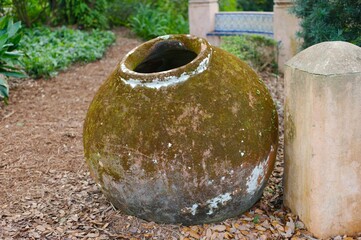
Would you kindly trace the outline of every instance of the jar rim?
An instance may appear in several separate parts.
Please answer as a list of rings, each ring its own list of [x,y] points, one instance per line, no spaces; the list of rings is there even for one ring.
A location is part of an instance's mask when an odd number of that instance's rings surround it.
[[[125,56],[120,62],[118,66],[118,74],[124,83],[133,87],[140,86],[159,89],[161,87],[165,87],[177,84],[185,81],[193,76],[201,73],[207,69],[212,55],[212,47],[205,39],[188,34],[178,34],[176,35],[167,35],[161,36],[146,42],[136,47],[128,53]],[[182,66],[164,71],[148,73],[141,73],[133,70],[149,53],[149,51],[155,44],[165,40],[177,40],[181,42],[190,50],[196,53],[197,55],[192,61]]]

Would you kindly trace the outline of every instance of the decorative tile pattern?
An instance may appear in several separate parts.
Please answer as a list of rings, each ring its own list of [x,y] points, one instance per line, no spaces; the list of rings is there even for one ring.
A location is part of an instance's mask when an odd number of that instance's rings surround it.
[[[257,34],[266,35],[273,38],[273,12],[218,12],[215,17],[215,31],[208,35],[228,35],[251,34]]]

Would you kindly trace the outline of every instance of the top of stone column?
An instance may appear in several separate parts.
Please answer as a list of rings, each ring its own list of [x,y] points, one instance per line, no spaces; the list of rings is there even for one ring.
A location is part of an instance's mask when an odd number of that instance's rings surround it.
[[[274,0],[274,5],[290,5],[290,6],[294,4],[294,0]]]
[[[294,0],[274,0],[275,5],[276,4],[279,3],[283,4],[281,3],[289,3],[293,4],[294,2]]]
[[[302,51],[286,63],[286,67],[287,66],[311,73],[315,74],[326,75],[335,75],[344,74],[361,73],[361,48],[353,44],[341,41],[333,41],[331,42],[325,42],[314,45]]]
[[[218,2],[218,0],[189,0],[189,3],[209,3]]]

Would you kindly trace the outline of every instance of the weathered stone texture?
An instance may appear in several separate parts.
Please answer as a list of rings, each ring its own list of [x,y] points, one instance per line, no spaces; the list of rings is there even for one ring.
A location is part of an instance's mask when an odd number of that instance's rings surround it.
[[[346,42],[325,42],[311,47],[298,54],[286,64],[285,79],[285,187],[284,202],[294,213],[298,214],[310,231],[318,237],[325,238],[330,236],[347,234],[351,235],[361,232],[361,76],[361,48]]]
[[[235,216],[248,209],[261,197],[263,189],[272,171],[277,151],[278,127],[277,112],[267,88],[250,67],[234,56],[218,48],[211,46],[206,40],[187,35],[177,35],[160,37],[145,43],[129,53],[120,63],[115,71],[102,85],[91,104],[84,126],[84,143],[85,155],[92,175],[113,204],[124,212],[149,220],[158,222],[192,224],[218,221]],[[166,71],[143,74],[132,71],[146,56],[155,43],[170,39],[179,40],[189,49],[197,53],[197,57],[186,65]]]

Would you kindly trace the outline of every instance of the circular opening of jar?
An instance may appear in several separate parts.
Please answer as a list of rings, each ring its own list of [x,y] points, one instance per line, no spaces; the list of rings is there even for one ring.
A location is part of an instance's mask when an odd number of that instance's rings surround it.
[[[180,67],[185,65],[195,59],[197,55],[195,52],[187,48],[187,47],[182,41],[178,40],[163,40],[156,43],[150,48],[148,53],[144,60],[137,65],[133,71],[140,73],[152,73],[165,71]]]
[[[176,74],[180,71],[181,73],[184,69],[195,70],[203,60],[207,57],[210,52],[209,44],[203,39],[190,35],[165,35],[144,43],[137,47],[125,56],[120,64],[123,72],[143,81],[151,81],[150,77],[156,75],[158,80],[161,74],[165,76],[169,74]]]

